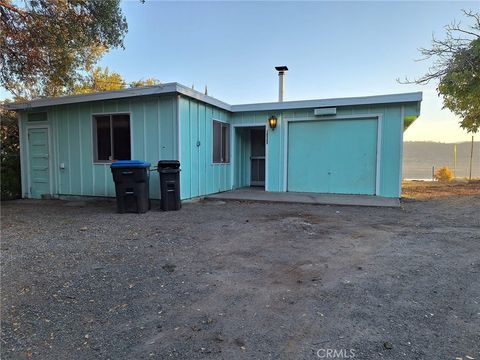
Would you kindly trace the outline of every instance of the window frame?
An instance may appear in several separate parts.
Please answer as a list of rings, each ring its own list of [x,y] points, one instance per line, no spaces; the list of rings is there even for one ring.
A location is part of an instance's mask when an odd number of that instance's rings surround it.
[[[231,163],[231,124],[227,122],[212,118],[212,164],[217,165],[227,165]],[[227,146],[225,147],[228,157],[226,162],[221,155],[222,160],[220,161],[215,161],[214,150],[215,152],[215,136],[214,131],[215,123],[220,124],[220,150],[222,153],[224,148],[223,143],[224,143],[223,134],[223,129],[227,127],[228,141]],[[221,154],[222,156],[226,154]]]
[[[132,113],[128,111],[124,111],[120,112],[113,112],[93,113],[91,114],[92,138],[92,145],[93,151],[92,155],[93,159],[93,164],[109,164],[117,160],[114,159],[110,160],[99,160],[98,157],[97,127],[96,117],[105,116],[110,116],[110,141],[111,151],[113,154],[113,128],[112,124],[113,124],[112,116],[117,115],[128,115],[129,126],[130,132],[130,158],[132,158],[133,141],[132,124],[131,117],[132,119]]]

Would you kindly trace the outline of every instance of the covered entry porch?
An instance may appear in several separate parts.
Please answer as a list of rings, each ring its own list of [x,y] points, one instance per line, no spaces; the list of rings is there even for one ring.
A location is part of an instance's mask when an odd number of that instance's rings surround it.
[[[266,126],[255,126],[235,125],[233,128],[233,140],[234,138],[233,151],[234,164],[233,171],[233,182],[234,188],[254,187],[258,190],[265,190],[265,186],[267,177],[267,146],[268,146]]]

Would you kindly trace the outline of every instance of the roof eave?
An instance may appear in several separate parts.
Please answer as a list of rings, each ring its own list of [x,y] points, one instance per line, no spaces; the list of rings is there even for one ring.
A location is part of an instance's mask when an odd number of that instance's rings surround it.
[[[230,112],[271,111],[277,111],[297,109],[348,106],[414,102],[418,102],[422,101],[422,92],[359,97],[341,98],[277,102],[231,105],[175,82],[145,87],[124,89],[120,90],[87,94],[32,100],[33,101],[11,103],[3,105],[5,109],[17,111],[36,108],[96,101],[101,101],[134,97],[175,93],[189,97],[209,104]]]
[[[175,93],[187,96],[210,104],[231,112],[231,106],[219,100],[184,86],[175,82],[158,85],[136,88],[132,88],[119,90],[69,96],[39,99],[23,102],[16,102],[3,105],[5,109],[14,111],[53,106],[81,103],[93,101],[102,101],[152,95],[169,94]]]
[[[412,93],[381,95],[361,97],[339,98],[295,101],[263,103],[250,104],[232,105],[232,112],[265,111],[277,111],[306,108],[338,107],[343,106],[352,106],[396,103],[418,102],[422,101],[422,92],[414,92]]]
[[[53,106],[80,103],[94,101],[110,100],[124,98],[174,92],[176,91],[176,83],[168,83],[165,84],[143,87],[93,93],[59,97],[54,97],[34,100],[23,102],[16,102],[5,105],[5,108],[9,110],[24,110],[34,108]]]

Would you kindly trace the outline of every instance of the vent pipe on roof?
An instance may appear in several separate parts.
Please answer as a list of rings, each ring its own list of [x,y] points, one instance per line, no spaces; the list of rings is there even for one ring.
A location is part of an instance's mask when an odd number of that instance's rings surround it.
[[[283,102],[284,94],[284,82],[285,72],[288,71],[288,67],[286,66],[277,66],[274,68],[278,71],[279,79],[279,95],[278,100],[279,102]]]

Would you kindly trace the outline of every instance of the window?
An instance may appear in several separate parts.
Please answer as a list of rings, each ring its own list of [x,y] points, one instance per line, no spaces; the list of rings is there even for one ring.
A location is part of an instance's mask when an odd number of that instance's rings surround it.
[[[48,121],[47,112],[38,112],[36,113],[29,113],[28,116],[28,120],[29,122],[38,121]]]
[[[97,115],[93,117],[94,139],[94,161],[131,160],[130,127],[130,114],[116,114],[114,115]]]
[[[230,163],[230,153],[229,149],[230,135],[230,125],[228,124],[216,121],[213,121],[213,163]]]

